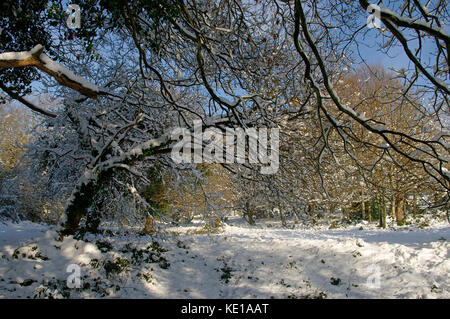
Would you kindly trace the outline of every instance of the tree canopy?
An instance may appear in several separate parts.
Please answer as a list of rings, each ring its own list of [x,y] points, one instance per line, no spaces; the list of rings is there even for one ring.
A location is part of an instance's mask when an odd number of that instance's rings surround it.
[[[120,193],[125,202],[147,211],[152,209],[142,192],[153,182],[142,173],[158,165],[163,165],[162,172],[188,180],[188,176],[203,176],[198,165],[175,165],[170,158],[171,147],[170,128],[179,126],[193,131],[193,121],[200,120],[204,129],[213,128],[223,131],[234,128],[280,128],[280,169],[275,175],[260,174],[261,164],[221,164],[242,186],[277,197],[277,205],[292,209],[318,202],[327,202],[331,208],[368,195],[388,198],[405,192],[410,193],[425,185],[434,192],[449,196],[449,57],[450,37],[446,29],[449,18],[448,9],[442,1],[430,1],[425,5],[416,0],[388,1],[379,7],[364,1],[303,1],[263,0],[241,1],[176,0],[162,1],[85,0],[72,2],[80,6],[81,24],[79,29],[69,29],[65,23],[68,16],[62,2],[33,0],[4,5],[0,17],[1,37],[0,76],[1,87],[6,94],[26,104],[21,95],[30,92],[32,81],[40,80],[41,89],[65,100],[55,119],[47,119],[29,154],[46,173],[45,179],[66,180],[65,186],[55,193],[66,199],[64,226],[67,234],[75,232],[81,219],[91,214],[94,206],[105,200],[105,191],[109,186],[108,201],[117,199],[113,194]],[[29,57],[41,61],[26,66],[7,64],[13,56]],[[31,48],[41,45],[49,55]],[[380,19],[373,28],[368,17]],[[42,77],[33,65],[50,75]]]

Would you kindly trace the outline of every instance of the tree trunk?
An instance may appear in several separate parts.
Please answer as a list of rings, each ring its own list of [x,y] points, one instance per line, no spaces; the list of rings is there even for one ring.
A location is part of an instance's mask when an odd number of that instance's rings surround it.
[[[361,203],[362,210],[361,208],[362,215],[362,219],[364,220],[366,219],[365,212],[365,203],[363,200]]]
[[[406,222],[406,220],[408,212],[408,197],[406,194],[403,199],[403,221]]]
[[[283,213],[283,212],[282,208],[279,208],[281,223],[282,221],[282,226],[285,227],[286,225],[286,219]]]
[[[384,195],[379,195],[378,200],[378,205],[379,223],[379,227],[386,228],[386,205],[384,197]]]
[[[391,215],[393,219],[395,216],[396,204],[395,197],[396,196],[392,195],[391,204]]]
[[[248,220],[248,222],[250,225],[254,225],[255,223],[254,213],[249,201],[246,202],[245,212],[247,216]]]
[[[365,206],[364,195],[364,191],[362,191],[361,204],[362,219],[365,220],[366,216],[365,218]]]
[[[80,182],[72,194],[71,199],[65,210],[65,220],[62,225],[61,236],[80,234],[87,232],[96,232],[100,223],[100,217],[94,212],[88,212],[88,208],[92,205],[92,200],[104,182],[110,178],[113,170],[109,169],[99,173],[87,181]],[[86,224],[84,229],[80,229],[80,222],[83,217],[86,217]]]
[[[402,194],[400,194],[396,196],[395,200],[396,204],[395,210],[396,224],[400,226],[404,224],[404,195]]]
[[[295,224],[299,224],[300,220],[300,214],[298,210],[297,210],[294,206],[293,211],[295,218]]]
[[[94,191],[94,181],[90,180],[87,184],[83,184],[74,192],[72,201],[70,202],[65,211],[66,219],[63,225],[63,229],[60,233],[64,236],[69,235],[75,235],[78,231],[80,222],[83,217],[87,215],[88,211],[88,208],[91,204]]]
[[[143,228],[142,233],[147,234],[154,234],[156,232],[153,225],[153,219],[154,218],[150,217],[146,219],[146,223],[144,229]]]
[[[383,216],[382,212],[384,208],[381,201],[380,195],[379,194],[377,198],[378,204],[378,211],[379,223],[379,227],[381,228],[383,224]]]

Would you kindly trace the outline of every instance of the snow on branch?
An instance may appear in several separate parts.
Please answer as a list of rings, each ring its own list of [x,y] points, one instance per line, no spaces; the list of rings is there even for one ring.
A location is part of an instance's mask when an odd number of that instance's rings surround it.
[[[29,51],[15,52],[6,52],[0,54],[0,68],[10,68],[30,66],[34,66],[55,78],[61,85],[71,88],[90,98],[97,98],[99,92],[99,88],[82,77],[76,75],[71,71],[51,59],[45,54],[43,53],[44,47],[39,44]]]
[[[423,21],[402,16],[393,11],[386,8],[380,8],[381,19],[389,20],[397,26],[401,27],[410,28],[423,31],[445,42],[447,46],[450,44],[450,37],[444,28],[440,26],[433,26],[431,22]],[[360,4],[363,8],[367,10],[370,5],[369,1],[365,0],[359,0]],[[419,2],[415,3],[418,4],[420,9],[424,10],[425,6],[424,8]]]

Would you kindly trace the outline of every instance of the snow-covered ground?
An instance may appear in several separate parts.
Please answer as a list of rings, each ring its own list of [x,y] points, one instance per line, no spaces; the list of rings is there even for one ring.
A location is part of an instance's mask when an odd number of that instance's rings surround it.
[[[436,224],[426,230],[409,226],[378,230],[374,224],[361,224],[345,228],[329,230],[323,226],[310,229],[299,227],[293,229],[283,228],[272,222],[264,222],[257,226],[250,226],[237,219],[230,219],[220,233],[204,234],[200,225],[166,227],[163,233],[157,236],[140,236],[136,234],[89,236],[83,242],[70,237],[61,242],[55,239],[57,235],[51,227],[28,222],[17,224],[0,224],[0,298],[64,298],[258,298],[450,298],[450,271],[449,251],[450,228],[448,223]],[[70,264],[80,265],[80,288],[68,288],[67,283],[75,283],[76,268],[67,268]]]

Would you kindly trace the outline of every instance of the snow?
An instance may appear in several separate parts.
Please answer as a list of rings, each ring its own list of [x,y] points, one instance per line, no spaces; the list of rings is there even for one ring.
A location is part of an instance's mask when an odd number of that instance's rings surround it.
[[[3,61],[21,60],[26,59],[31,57],[31,55],[29,51],[23,51],[21,52],[9,52],[1,53],[0,56],[0,60]]]
[[[43,50],[43,46],[39,44],[29,51],[13,52],[5,52],[0,54],[0,61],[25,60],[24,59],[30,58],[34,55]]]
[[[0,298],[66,297],[75,298],[288,298],[450,298],[448,239],[450,235],[450,227],[443,222],[426,229],[407,226],[381,230],[366,222],[345,228],[329,230],[319,226],[308,228],[299,226],[292,229],[283,228],[275,222],[270,221],[254,226],[246,225],[241,218],[230,218],[220,232],[205,233],[200,221],[184,226],[164,225],[162,233],[157,236],[139,236],[131,231],[124,235],[88,235],[84,242],[68,237],[59,242],[53,227],[27,222],[0,225]],[[68,289],[66,281],[69,275],[66,267],[74,263],[81,267],[81,288]],[[370,285],[370,279],[379,271],[379,287]]]
[[[75,82],[79,84],[83,87],[91,90],[95,92],[99,92],[99,87],[94,84],[91,83],[82,77],[75,75],[73,72],[59,64],[50,59],[46,54],[42,53],[39,57],[39,58],[44,64],[46,68],[58,74],[59,75],[63,75],[73,82]]]
[[[43,236],[46,231],[49,230],[49,227],[27,221],[24,221],[19,224],[13,223],[0,223],[0,244],[2,247],[7,244],[12,245],[18,245],[22,242],[30,238]]]

